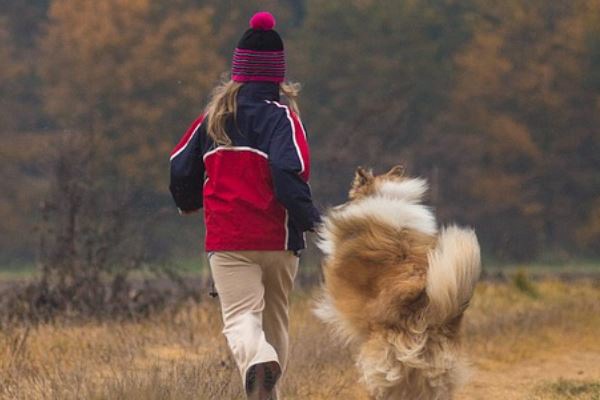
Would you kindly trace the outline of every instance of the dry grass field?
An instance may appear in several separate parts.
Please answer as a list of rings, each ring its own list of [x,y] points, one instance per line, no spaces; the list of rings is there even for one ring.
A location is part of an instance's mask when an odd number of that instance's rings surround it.
[[[133,399],[137,400],[180,399],[241,399],[240,381],[220,332],[220,317],[217,300],[208,300],[200,304],[191,304],[175,313],[166,312],[141,321],[75,324],[55,323],[28,329],[24,326],[0,332],[0,399]],[[472,381],[458,394],[457,399],[474,400],[518,399],[535,400],[600,400],[600,284],[592,281],[565,283],[550,281],[533,284],[525,279],[515,279],[509,283],[481,283],[466,317],[464,345],[472,363]],[[350,352],[332,343],[329,334],[311,313],[311,293],[296,292],[292,309],[292,356],[283,391],[284,399],[367,399],[358,381]]]

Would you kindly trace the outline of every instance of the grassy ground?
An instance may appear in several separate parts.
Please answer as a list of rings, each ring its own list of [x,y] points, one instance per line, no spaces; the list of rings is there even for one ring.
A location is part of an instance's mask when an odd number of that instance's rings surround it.
[[[13,282],[24,282],[39,277],[39,271],[34,263],[21,263],[23,264],[5,265],[0,265],[0,287],[4,284],[9,284]],[[209,269],[205,256],[198,258],[191,258],[179,260],[176,263],[165,265],[183,276],[188,276],[196,278],[206,277],[209,273]],[[152,268],[146,270],[136,272],[131,274],[132,277],[149,277],[153,276],[151,272]]]
[[[500,274],[504,276],[511,276],[524,270],[533,277],[551,277],[559,275],[565,277],[587,277],[600,278],[600,260],[577,259],[573,261],[517,263],[513,264],[491,260],[486,262],[484,268],[484,279],[493,279]],[[34,262],[15,264],[0,264],[0,282],[23,281],[36,277],[38,273]],[[210,274],[207,260],[205,256],[179,259],[175,263],[167,265],[181,274],[193,277],[205,277]],[[305,275],[319,275],[318,262],[303,256],[301,268]],[[318,259],[313,253],[313,258]]]
[[[535,392],[531,399],[548,400],[572,399],[593,400],[600,399],[600,383],[596,382],[559,379],[561,380],[553,383],[541,385]]]
[[[28,264],[8,265],[4,265],[0,266],[0,282],[21,281],[25,280],[30,279],[36,276],[37,271],[34,263],[26,263]]]
[[[221,326],[218,303],[209,299],[201,304],[191,304],[176,313],[163,313],[139,322],[88,323],[76,325],[50,324],[32,328],[20,327],[0,333],[0,399],[242,399],[239,378],[220,332]],[[516,281],[508,284],[480,283],[465,321],[465,349],[474,365],[471,381],[458,395],[457,399],[474,400],[518,399],[535,400],[600,400],[600,288],[597,282],[560,283],[550,282],[522,284]],[[298,291],[292,301],[291,362],[283,389],[284,399],[367,399],[357,378],[350,352],[333,344],[327,332],[311,313],[311,295]]]

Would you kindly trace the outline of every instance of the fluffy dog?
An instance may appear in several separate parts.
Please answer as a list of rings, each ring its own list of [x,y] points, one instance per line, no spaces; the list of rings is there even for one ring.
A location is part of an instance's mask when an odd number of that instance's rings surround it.
[[[459,342],[461,320],[480,274],[480,250],[474,231],[451,226],[438,232],[436,221],[430,209],[420,203],[427,188],[425,180],[405,178],[402,167],[394,167],[388,173],[378,176],[359,168],[351,188],[348,202],[331,210],[325,218],[321,229],[319,246],[326,255],[323,267],[325,279],[322,296],[317,303],[316,315],[332,326],[339,339],[358,348],[357,365],[363,382],[373,399],[434,400],[450,400],[455,390],[465,379],[465,363],[460,355]]]

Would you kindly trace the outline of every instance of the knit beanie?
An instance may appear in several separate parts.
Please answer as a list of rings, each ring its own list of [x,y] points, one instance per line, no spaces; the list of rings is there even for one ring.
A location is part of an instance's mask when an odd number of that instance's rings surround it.
[[[233,54],[232,71],[232,80],[239,82],[259,81],[274,82],[278,83],[283,82],[285,74],[285,59],[283,43],[281,38],[277,32],[273,29],[276,22],[272,14],[268,12],[258,12],[249,20],[250,28],[244,33],[237,46]]]

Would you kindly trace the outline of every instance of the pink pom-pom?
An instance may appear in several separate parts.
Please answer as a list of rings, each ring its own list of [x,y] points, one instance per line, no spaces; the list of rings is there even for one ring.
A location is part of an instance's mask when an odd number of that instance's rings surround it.
[[[259,12],[253,15],[253,16],[250,20],[250,28],[257,30],[272,30],[274,27],[276,22],[275,19],[271,13],[262,11],[264,12]]]

